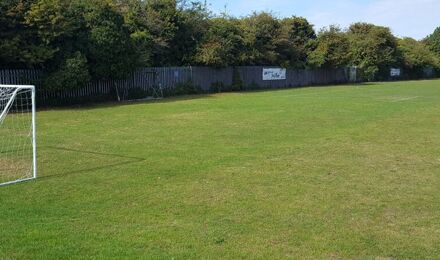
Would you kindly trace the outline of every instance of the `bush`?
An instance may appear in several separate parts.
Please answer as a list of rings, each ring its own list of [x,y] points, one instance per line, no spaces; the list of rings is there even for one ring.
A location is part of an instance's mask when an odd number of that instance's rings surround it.
[[[73,57],[66,59],[64,63],[60,69],[56,71],[49,73],[47,77],[44,80],[44,87],[51,90],[72,89],[83,87],[89,82],[91,78],[89,73],[87,64],[87,60],[81,53],[77,52]]]

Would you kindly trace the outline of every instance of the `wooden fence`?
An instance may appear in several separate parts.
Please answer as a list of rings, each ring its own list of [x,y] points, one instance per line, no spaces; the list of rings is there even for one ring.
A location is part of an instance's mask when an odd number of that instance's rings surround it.
[[[231,67],[218,69],[206,67],[162,67],[142,68],[135,71],[126,80],[110,80],[92,81],[82,87],[71,90],[46,90],[42,88],[42,72],[37,70],[0,70],[0,84],[32,84],[37,86],[37,101],[40,106],[75,104],[87,102],[95,102],[122,99],[141,98],[151,94],[153,89],[159,87],[163,89],[165,93],[171,94],[181,84],[191,84],[195,86],[202,92],[208,93],[213,91],[213,87],[220,85],[226,87],[233,85],[237,78],[241,83],[243,90],[258,89],[269,89],[317,85],[345,83],[349,82],[349,74],[347,69],[319,70],[286,70],[286,79],[280,80],[262,80],[263,69],[271,67],[250,66],[248,67]]]

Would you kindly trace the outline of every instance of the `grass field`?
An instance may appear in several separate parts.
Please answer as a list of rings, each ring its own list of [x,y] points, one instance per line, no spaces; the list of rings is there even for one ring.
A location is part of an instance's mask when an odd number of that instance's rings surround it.
[[[37,181],[0,188],[0,258],[173,258],[361,258],[434,259],[440,257],[440,81],[417,81],[283,90],[277,91],[223,94],[169,99],[159,102],[101,106],[43,111],[38,113],[38,133],[40,177]]]

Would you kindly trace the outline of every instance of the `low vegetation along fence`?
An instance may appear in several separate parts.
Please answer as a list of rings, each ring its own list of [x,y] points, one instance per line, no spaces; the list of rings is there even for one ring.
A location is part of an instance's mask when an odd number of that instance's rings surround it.
[[[151,96],[171,95],[246,90],[271,89],[330,84],[347,83],[351,78],[349,69],[317,70],[296,70],[268,67],[233,67],[218,69],[203,67],[165,67],[143,68],[133,72],[126,80],[106,80],[94,81],[76,89],[58,90],[45,90],[42,86],[42,72],[35,70],[0,70],[0,84],[32,84],[37,86],[37,101],[40,106],[55,105],[63,105],[116,100],[142,99]]]

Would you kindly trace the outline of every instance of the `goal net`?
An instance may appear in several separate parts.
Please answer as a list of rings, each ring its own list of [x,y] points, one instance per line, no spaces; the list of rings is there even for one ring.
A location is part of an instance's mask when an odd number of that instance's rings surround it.
[[[0,186],[30,180],[36,178],[36,151],[35,128],[35,90],[34,86],[26,86],[0,85]]]

